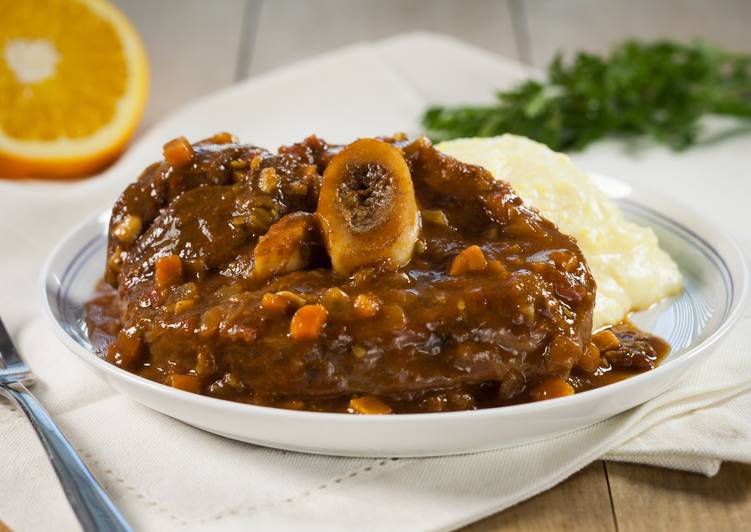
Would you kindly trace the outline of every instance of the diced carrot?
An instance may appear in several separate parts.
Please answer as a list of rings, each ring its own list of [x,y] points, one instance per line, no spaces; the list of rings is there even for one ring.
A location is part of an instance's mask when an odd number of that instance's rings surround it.
[[[299,341],[314,340],[319,336],[327,320],[327,311],[321,304],[314,304],[312,305],[306,305],[298,309],[293,316],[290,325],[290,335],[294,340]]]
[[[179,256],[175,255],[169,255],[158,258],[155,265],[155,280],[157,288],[163,288],[174,285],[180,281],[182,277],[182,262]]]
[[[485,271],[488,266],[487,261],[481,248],[476,245],[471,245],[458,254],[453,260],[449,272],[450,275],[460,275],[470,273]]]
[[[592,335],[591,340],[597,346],[600,351],[605,351],[615,349],[620,347],[620,341],[616,335],[609,329],[604,329]]]
[[[171,387],[182,390],[194,393],[200,393],[200,381],[198,377],[191,375],[172,374],[168,378],[168,383]]]
[[[392,409],[378,397],[370,395],[350,399],[349,408],[351,412],[359,414],[374,415],[383,415],[392,413]]]
[[[354,313],[359,318],[369,318],[375,316],[380,311],[380,301],[374,294],[360,294],[355,298],[354,305]]]
[[[194,156],[194,152],[192,146],[186,138],[181,136],[174,139],[166,143],[163,147],[163,154],[166,161],[172,166],[177,168],[186,166],[192,162]]]
[[[550,377],[533,388],[530,392],[530,396],[534,401],[538,401],[571,395],[575,393],[574,389],[570,384],[560,377]]]

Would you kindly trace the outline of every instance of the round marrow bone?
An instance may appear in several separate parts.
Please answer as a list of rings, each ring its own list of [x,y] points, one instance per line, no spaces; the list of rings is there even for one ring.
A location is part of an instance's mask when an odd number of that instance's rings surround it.
[[[334,270],[340,274],[347,275],[358,267],[379,262],[393,268],[398,268],[410,261],[420,228],[420,218],[409,168],[401,151],[392,145],[376,139],[362,139],[352,143],[333,158],[325,170],[317,208],[318,215],[324,240]]]

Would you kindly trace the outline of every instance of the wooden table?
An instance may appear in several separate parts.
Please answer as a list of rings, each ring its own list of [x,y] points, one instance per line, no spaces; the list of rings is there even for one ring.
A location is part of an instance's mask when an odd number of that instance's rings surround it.
[[[751,514],[751,465],[729,463],[724,465],[717,476],[710,478],[695,474],[630,464],[596,462],[549,491],[498,514],[492,516],[465,528],[465,532],[483,532],[516,530],[555,531],[567,530],[628,532],[661,530],[704,531],[742,530],[748,527]]]
[[[451,34],[492,51],[537,66],[544,66],[556,50],[603,50],[626,36],[688,38],[699,36],[732,49],[751,51],[751,38],[746,25],[751,18],[751,3],[744,0],[724,0],[707,3],[697,0],[637,0],[626,2],[587,0],[463,0],[379,0],[320,0],[311,3],[300,0],[226,0],[218,3],[195,0],[116,0],[143,34],[152,66],[152,90],[143,129],[189,100],[242,79],[259,74],[286,63],[358,40],[376,39],[404,31],[425,30]],[[746,527],[751,513],[751,465],[725,464],[715,478],[636,465],[596,462],[550,491],[466,528],[473,531],[508,530],[738,530]],[[0,521],[0,532],[7,530]]]

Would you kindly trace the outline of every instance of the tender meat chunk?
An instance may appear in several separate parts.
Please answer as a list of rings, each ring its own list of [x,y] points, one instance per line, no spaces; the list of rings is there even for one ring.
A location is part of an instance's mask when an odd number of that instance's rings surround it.
[[[276,155],[256,146],[238,143],[234,136],[222,133],[192,145],[188,164],[175,155],[174,165],[164,161],[150,165],[135,182],[126,188],[114,205],[109,225],[108,257],[105,279],[114,286],[117,282],[117,275],[139,237],[169,204],[186,191],[207,186],[224,186],[243,183],[285,204],[289,210],[314,210],[321,178],[316,169],[327,145],[313,136],[304,142],[284,148]],[[269,218],[260,213],[253,221],[260,223],[260,235],[268,228]],[[269,185],[271,173],[279,178],[274,186]],[[169,153],[176,149],[171,147]]]
[[[167,205],[185,191],[204,186],[229,184],[233,178],[232,161],[246,161],[266,152],[255,146],[237,144],[234,137],[227,135],[218,135],[192,146],[192,157],[189,164],[174,166],[166,161],[150,165],[139,177],[137,181],[126,188],[113,207],[110,223],[107,267],[105,277],[112,285],[116,284],[117,274],[135,243],[137,237],[145,231]],[[130,232],[123,234],[122,226],[137,219],[138,227],[137,235]]]
[[[243,247],[251,242],[253,234],[242,221],[228,219],[228,213],[239,212],[254,196],[247,188],[236,186],[207,186],[187,191],[175,199],[152,223],[149,228],[139,239],[128,255],[122,267],[120,284],[121,288],[130,291],[145,283],[150,282],[158,258],[170,255],[180,257],[186,265],[190,265],[199,270],[193,273],[201,273],[218,268],[237,255]]]

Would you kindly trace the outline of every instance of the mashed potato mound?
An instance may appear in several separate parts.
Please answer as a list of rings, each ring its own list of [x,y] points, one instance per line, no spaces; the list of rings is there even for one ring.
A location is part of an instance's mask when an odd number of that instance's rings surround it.
[[[655,234],[650,228],[642,227],[625,220],[617,205],[597,188],[585,173],[578,169],[566,155],[555,152],[544,145],[512,134],[491,138],[469,138],[443,142],[436,146],[439,150],[464,162],[482,166],[491,172],[495,178],[508,181],[527,204],[535,207],[544,215],[557,224],[561,231],[575,237],[597,283],[594,329],[621,321],[629,312],[646,308],[667,296],[679,292],[682,287],[682,279],[676,263],[660,248]]]

